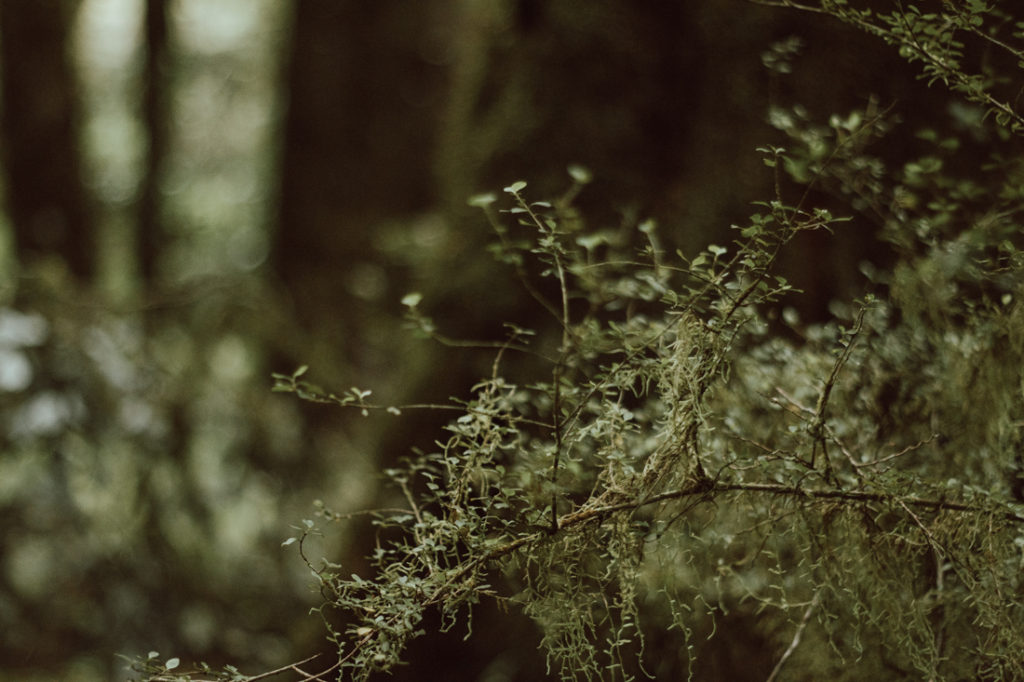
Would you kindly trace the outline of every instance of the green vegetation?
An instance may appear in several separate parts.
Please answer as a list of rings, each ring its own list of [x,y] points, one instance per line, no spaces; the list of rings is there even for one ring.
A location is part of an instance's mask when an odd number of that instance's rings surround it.
[[[784,1],[771,4],[830,14],[893,43],[933,83],[949,87],[954,129],[906,130],[873,100],[821,123],[799,108],[773,108],[769,118],[789,141],[759,150],[776,189],[724,243],[690,254],[668,252],[653,221],[592,228],[573,202],[591,180],[588,170],[572,166],[563,197],[541,201],[524,181],[473,199],[497,235],[492,255],[515,274],[549,323],[532,330],[509,323],[507,337],[488,344],[453,341],[430,317],[418,292],[404,297],[411,332],[443,343],[491,347],[493,370],[474,387],[472,399],[437,408],[457,411],[435,449],[416,453],[384,473],[398,494],[396,508],[370,510],[378,539],[363,576],[315,555],[312,538],[352,519],[324,507],[291,538],[321,587],[323,619],[338,655],[321,674],[361,680],[398,665],[409,642],[423,633],[425,613],[439,612],[443,629],[472,636],[474,609],[522,610],[538,625],[551,676],[566,680],[702,679],[702,654],[713,655],[715,638],[753,638],[773,653],[766,679],[1016,679],[1024,677],[1024,483],[1020,477],[1024,431],[1024,261],[1020,223],[1024,210],[1024,164],[1019,86],[1024,24],[990,2],[944,3],[928,13],[913,4],[887,14],[827,0],[812,7]],[[865,221],[878,227],[894,255],[891,264],[862,266],[872,285],[857,301],[833,302],[831,322],[803,324],[792,305],[798,292],[776,271],[781,256],[809,232],[849,230]],[[313,385],[303,369],[277,376],[275,390],[389,419],[414,407],[379,404],[358,387],[337,395]],[[786,41],[765,54],[765,64],[781,75],[790,72],[800,43]],[[884,152],[895,141],[914,150],[914,160],[893,164]],[[141,668],[157,680],[181,675],[155,658]]]
[[[1024,17],[1010,0],[757,0],[638,3],[627,0],[458,0],[442,3],[239,0],[0,2],[0,650],[2,680],[482,680],[1024,680],[1024,280],[1022,273],[1024,186]]]

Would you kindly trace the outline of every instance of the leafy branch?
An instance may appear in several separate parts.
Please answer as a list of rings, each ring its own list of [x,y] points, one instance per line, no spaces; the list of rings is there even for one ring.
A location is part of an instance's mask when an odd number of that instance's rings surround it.
[[[992,113],[1000,126],[1015,134],[1024,134],[1024,114],[1016,108],[1022,94],[1019,89],[1014,102],[993,94],[994,81],[990,76],[969,72],[962,63],[964,43],[957,36],[958,31],[999,49],[1019,68],[1024,61],[1024,47],[1017,47],[995,35],[996,28],[985,25],[986,18],[994,17],[998,23],[1008,23],[1006,15],[996,9],[997,3],[973,2],[946,2],[942,12],[923,13],[917,5],[897,2],[897,9],[887,14],[870,9],[857,9],[845,0],[822,0],[817,5],[793,0],[747,0],[755,4],[833,16],[899,48],[902,58],[922,64],[922,75],[931,83],[938,81]],[[1022,36],[1018,30],[1013,36],[1018,39]]]

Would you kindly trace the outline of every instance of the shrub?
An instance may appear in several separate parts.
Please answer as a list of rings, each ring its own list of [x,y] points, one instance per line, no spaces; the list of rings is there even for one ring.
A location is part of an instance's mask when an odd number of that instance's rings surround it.
[[[551,671],[566,680],[694,677],[715,623],[727,624],[716,637],[751,631],[774,655],[771,677],[854,679],[908,676],[936,679],[1024,678],[1024,501],[1020,472],[1024,422],[1024,327],[1020,217],[1024,204],[1024,162],[1010,153],[1024,129],[1005,72],[992,70],[1007,55],[1019,61],[1023,23],[983,2],[948,3],[932,14],[911,6],[886,14],[825,0],[818,6],[772,3],[833,14],[883,38],[962,98],[952,114],[980,113],[968,140],[940,130],[916,130],[917,159],[895,165],[878,152],[893,133],[893,116],[873,102],[819,125],[797,109],[772,111],[771,120],[788,138],[787,146],[760,149],[777,188],[726,245],[712,245],[693,256],[668,251],[654,222],[591,231],[571,203],[590,173],[574,166],[569,191],[557,201],[534,201],[524,181],[476,199],[499,238],[493,254],[514,271],[552,324],[532,330],[510,325],[507,339],[493,343],[493,372],[474,387],[471,400],[440,408],[458,410],[439,446],[385,472],[405,500],[402,509],[372,511],[379,534],[370,576],[350,575],[343,567],[309,556],[307,540],[318,528],[310,519],[293,539],[320,584],[323,613],[344,612],[347,626],[328,629],[339,656],[325,672],[360,680],[397,665],[408,642],[422,633],[424,612],[437,609],[446,629],[471,628],[473,607],[484,601],[522,610],[540,626]],[[865,225],[877,224],[896,261],[891,268],[864,267],[870,285],[858,301],[836,302],[832,321],[804,325],[785,303],[796,292],[775,270],[780,254],[803,233]],[[276,377],[276,390],[369,413],[403,408],[371,403],[368,391],[327,392],[306,381],[304,369]],[[403,300],[415,331],[451,344],[412,293]],[[977,47],[997,52],[976,74],[968,63]],[[765,62],[778,67],[796,48],[781,44]],[[158,680],[171,675],[157,659],[141,666]],[[824,192],[831,209],[809,204]],[[321,507],[321,522],[340,518]]]

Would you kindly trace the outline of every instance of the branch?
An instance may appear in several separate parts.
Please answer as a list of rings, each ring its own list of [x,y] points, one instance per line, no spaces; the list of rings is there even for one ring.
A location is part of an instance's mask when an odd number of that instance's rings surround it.
[[[716,483],[709,485],[697,485],[656,495],[639,502],[621,504],[596,510],[592,513],[606,514],[630,508],[637,508],[662,501],[688,497],[699,494],[706,495],[735,491],[757,492],[777,495],[818,499],[829,499],[852,502],[864,501],[887,502],[938,511],[964,512],[974,514],[991,514],[994,510],[982,506],[945,500],[851,490],[805,488],[807,487],[770,483]],[[1024,515],[1008,512],[1000,512],[996,514],[1009,522],[1024,524]]]
[[[804,614],[790,644],[785,651],[765,682],[774,682],[785,663],[795,650],[799,644],[803,633],[808,623],[813,612],[817,606],[820,599],[820,593],[816,593],[814,598]]]
[[[318,673],[306,672],[299,667],[321,656],[321,654],[315,654],[302,660],[287,664],[279,668],[255,675],[237,678],[233,677],[230,679],[239,679],[245,682],[255,682],[272,678],[287,672],[299,673],[301,682],[329,682],[328,675],[340,667],[340,661]],[[198,678],[191,676],[195,673],[183,673],[164,674],[148,677],[148,682],[179,682],[184,679],[196,682],[216,682],[225,678],[219,676],[212,678]]]
[[[632,511],[664,501],[696,497],[708,500],[719,494],[738,491],[810,499],[828,499],[849,502],[876,502],[889,503],[903,508],[921,528],[925,526],[912,510],[919,509],[977,514],[993,514],[1013,523],[1024,524],[1024,516],[1011,512],[998,512],[979,505],[936,499],[852,490],[824,489],[773,483],[739,482],[721,482],[710,479],[699,479],[684,487],[641,499],[603,504],[601,497],[594,498],[591,503],[559,517],[554,528],[546,526],[510,540],[466,561],[449,572],[444,581],[433,590],[422,602],[423,607],[444,604],[452,597],[455,586],[484,567],[523,548],[550,541],[556,534],[601,521],[613,514]],[[359,640],[338,664],[342,664],[371,642],[379,630],[375,628]],[[789,648],[775,668],[780,667],[798,644],[803,629],[813,609],[809,608]]]
[[[793,2],[792,0],[747,0],[752,4],[769,7],[795,9],[808,12],[823,14],[831,14],[823,8]]]

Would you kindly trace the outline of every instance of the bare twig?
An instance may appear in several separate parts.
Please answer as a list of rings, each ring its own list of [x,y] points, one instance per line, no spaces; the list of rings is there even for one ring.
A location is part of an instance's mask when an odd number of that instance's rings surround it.
[[[836,480],[828,452],[825,428],[827,423],[826,418],[827,405],[840,371],[849,359],[854,344],[863,326],[863,320],[866,310],[866,305],[862,305],[855,320],[854,325],[846,338],[842,351],[836,359],[820,394],[810,426],[810,432],[814,441],[811,454],[811,465],[814,466],[816,453],[820,449],[823,459],[823,465],[828,479]]]
[[[897,452],[871,461],[859,463],[851,462],[854,466],[859,468],[876,466],[885,462],[893,460],[918,449],[937,438],[939,434],[933,434],[928,438],[920,441],[914,444],[908,446]]]
[[[785,663],[796,649],[800,642],[804,631],[808,623],[813,612],[819,603],[820,597],[820,593],[816,593],[811,603],[805,611],[800,623],[789,645],[782,655],[766,681],[767,682],[774,682]]]

